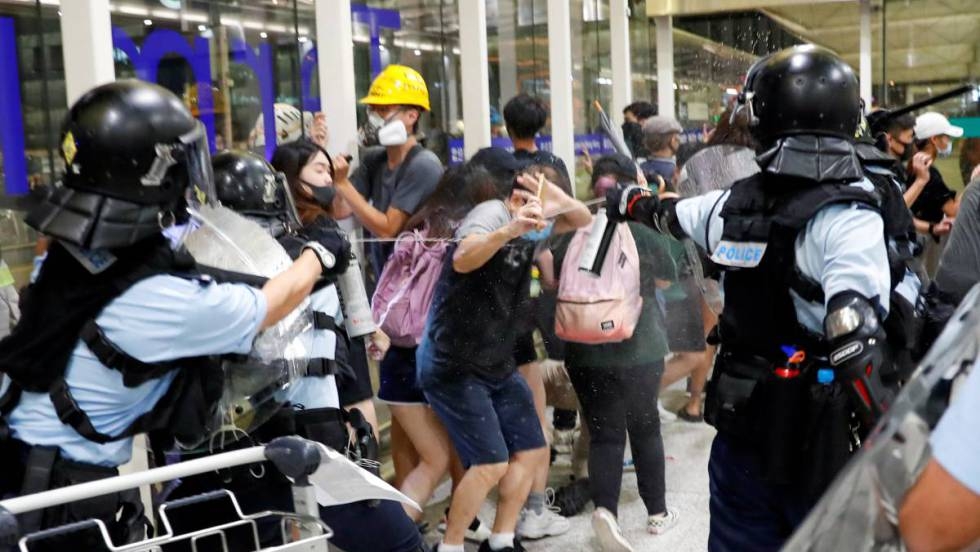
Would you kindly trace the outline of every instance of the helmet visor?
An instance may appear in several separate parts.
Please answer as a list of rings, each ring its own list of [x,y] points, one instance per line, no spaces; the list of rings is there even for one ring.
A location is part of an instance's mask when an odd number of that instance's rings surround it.
[[[217,205],[217,195],[213,175],[209,145],[205,128],[199,121],[194,129],[179,138],[179,147],[182,151],[184,166],[187,172],[187,181],[186,199],[190,207],[199,207],[203,205]]]

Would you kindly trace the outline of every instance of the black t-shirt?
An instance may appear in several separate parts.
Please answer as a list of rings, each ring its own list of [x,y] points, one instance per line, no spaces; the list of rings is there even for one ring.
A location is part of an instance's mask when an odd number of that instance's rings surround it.
[[[456,249],[455,244],[448,248],[444,265],[433,295],[426,338],[432,347],[433,361],[451,369],[496,379],[507,377],[516,369],[513,353],[519,327],[514,321],[528,318],[530,314],[528,301],[535,242],[523,239],[516,239],[509,242],[481,267],[463,275],[454,270],[452,259]],[[502,201],[494,200],[479,204],[469,213],[457,230],[457,238],[462,239],[471,234],[491,232],[510,222],[510,213]]]
[[[571,182],[567,168],[563,160],[550,152],[542,150],[537,150],[533,152],[520,149],[516,149],[513,154],[516,159],[521,160],[526,160],[530,162],[529,164],[535,164],[552,166],[558,171],[563,174],[567,181]]]
[[[943,206],[951,199],[955,198],[955,193],[946,186],[941,174],[935,167],[929,167],[930,178],[921,193],[911,207],[911,211],[916,218],[932,223],[942,222],[944,215]],[[910,175],[909,186],[915,178]]]

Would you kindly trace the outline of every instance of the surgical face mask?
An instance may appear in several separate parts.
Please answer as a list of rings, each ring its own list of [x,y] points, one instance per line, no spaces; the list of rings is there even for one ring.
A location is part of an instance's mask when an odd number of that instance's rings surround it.
[[[941,150],[937,150],[937,153],[940,158],[947,158],[952,155],[953,145],[951,140],[948,140],[945,147]]]
[[[523,238],[532,241],[541,241],[547,239],[551,235],[554,224],[554,222],[549,222],[547,226],[540,230],[533,230],[528,232],[523,235]]]

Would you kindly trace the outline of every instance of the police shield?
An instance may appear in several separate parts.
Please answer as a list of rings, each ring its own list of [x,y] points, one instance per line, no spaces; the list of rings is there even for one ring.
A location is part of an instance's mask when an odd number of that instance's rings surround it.
[[[695,154],[683,165],[678,180],[677,189],[682,197],[687,198],[698,196],[712,191],[729,189],[734,182],[761,172],[756,162],[754,151],[746,147],[729,145],[716,145],[702,149]],[[707,305],[716,314],[721,312],[723,305],[722,295],[718,281],[704,278],[700,252],[691,240],[684,240],[686,255],[683,263],[695,279]]]
[[[929,440],[930,434],[951,401],[955,401],[957,387],[980,362],[980,284],[967,295],[888,412],[849,463],[836,479],[783,550],[828,551],[905,550],[898,528],[898,513],[904,498],[932,456]]]
[[[678,192],[685,198],[704,194],[711,191],[728,189],[735,182],[761,172],[756,162],[754,151],[746,147],[729,145],[716,145],[702,149],[688,159],[683,166],[678,179]]]
[[[267,420],[284,404],[287,389],[305,373],[312,345],[312,312],[306,299],[303,304],[275,325],[261,332],[254,341],[252,349],[247,355],[226,357],[223,363],[225,374],[225,386],[211,429],[212,438],[220,434],[223,440],[250,432]],[[272,277],[289,267],[292,261],[282,246],[259,225],[224,207],[209,205],[203,205],[191,211],[195,228],[184,240],[184,245],[199,264],[223,270],[255,276]],[[192,447],[201,443],[186,444]]]

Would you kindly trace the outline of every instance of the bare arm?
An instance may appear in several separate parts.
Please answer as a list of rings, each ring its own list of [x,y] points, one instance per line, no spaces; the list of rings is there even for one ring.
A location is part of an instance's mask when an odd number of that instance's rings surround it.
[[[513,195],[522,199],[527,202],[517,209],[509,223],[491,232],[466,236],[460,243],[453,256],[453,268],[458,273],[469,273],[481,267],[487,262],[508,242],[535,228],[540,229],[545,227],[540,200],[534,195],[522,190],[514,190]]]
[[[344,178],[335,182],[337,193],[346,201],[354,215],[371,233],[378,237],[385,238],[395,237],[400,233],[410,215],[394,207],[389,207],[384,213],[374,207],[362,196],[348,179]]]
[[[560,187],[542,177],[545,188],[538,196],[541,198],[545,219],[556,218],[553,234],[559,234],[567,232],[592,223],[591,214],[585,204],[569,196]],[[538,191],[538,180],[528,175],[519,175],[517,179],[519,184],[534,194]]]
[[[962,484],[933,459],[927,465],[916,484],[909,492],[901,508],[899,518],[899,529],[909,550],[914,552],[963,549],[980,539],[980,497]]]
[[[516,237],[509,225],[487,234],[472,234],[463,239],[453,256],[453,269],[459,273],[469,273],[481,267],[508,242]]]
[[[320,262],[312,251],[304,251],[288,269],[267,281],[261,290],[267,301],[267,312],[261,326],[263,330],[277,323],[296,308],[311,292],[314,284],[321,277],[322,267]]]
[[[549,249],[545,248],[537,256],[536,263],[540,272],[540,279],[542,286],[546,289],[553,290],[558,288],[558,281],[555,270],[553,253]]]
[[[906,206],[910,207],[916,201],[928,182],[930,177],[929,168],[931,167],[933,160],[929,155],[923,152],[920,152],[915,154],[912,160],[912,169],[915,179],[903,194]]]

